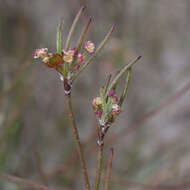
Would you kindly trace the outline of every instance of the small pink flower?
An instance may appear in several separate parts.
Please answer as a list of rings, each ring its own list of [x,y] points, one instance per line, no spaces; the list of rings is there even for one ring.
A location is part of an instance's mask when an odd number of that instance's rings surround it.
[[[45,58],[47,55],[48,49],[46,48],[39,48],[41,49],[36,49],[34,56],[35,60],[37,58]]]
[[[92,53],[94,52],[95,48],[94,42],[93,44],[91,41],[86,41],[84,44],[84,46],[87,52]]]
[[[71,49],[67,51],[65,51],[64,49],[62,50],[64,55],[63,58],[63,60],[68,63],[71,63],[73,60],[73,58],[75,54],[75,50]]]
[[[113,97],[115,94],[115,90],[113,89],[109,91],[108,95],[109,97]]]
[[[78,64],[75,65],[75,70],[78,71],[80,67],[80,65]]]
[[[97,97],[93,99],[93,103],[91,104],[93,104],[93,108],[96,109],[99,107],[101,107],[103,102],[102,101],[101,97]]]
[[[112,107],[112,114],[114,115],[118,115],[121,111],[121,107],[119,105],[115,104],[113,104]]]
[[[75,50],[71,49],[67,51],[66,55],[74,56],[75,54]]]
[[[83,63],[84,59],[84,58],[83,54],[79,53],[78,56],[78,61],[81,65]]]
[[[113,99],[114,102],[117,103],[119,102],[118,97],[114,96]]]
[[[101,110],[97,110],[99,111],[95,111],[95,115],[100,118],[101,116],[103,111]]]

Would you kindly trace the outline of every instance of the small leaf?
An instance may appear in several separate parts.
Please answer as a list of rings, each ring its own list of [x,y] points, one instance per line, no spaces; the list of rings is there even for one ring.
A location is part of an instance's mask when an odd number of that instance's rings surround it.
[[[72,39],[73,34],[76,28],[77,22],[78,24],[79,19],[86,7],[84,5],[79,11],[76,16],[70,29],[67,39],[65,47],[66,52],[67,51],[70,45],[70,43]]]
[[[57,51],[58,54],[61,54],[61,34],[63,22],[61,22],[58,24],[57,31],[57,39],[56,43]]]
[[[124,100],[126,97],[128,91],[129,83],[130,85],[131,75],[131,67],[128,71],[127,75],[126,82],[124,89],[119,101],[119,105],[121,106],[122,105]]]

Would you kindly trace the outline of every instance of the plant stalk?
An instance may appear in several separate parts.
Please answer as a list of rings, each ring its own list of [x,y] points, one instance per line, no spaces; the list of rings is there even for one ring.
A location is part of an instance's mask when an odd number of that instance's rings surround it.
[[[75,141],[77,148],[77,150],[81,164],[82,170],[83,175],[86,188],[86,190],[90,190],[90,186],[87,172],[86,163],[84,157],[83,149],[81,144],[78,132],[76,125],[76,124],[72,108],[71,98],[71,94],[70,94],[66,96],[67,102],[69,109],[69,116],[71,120],[73,135],[74,135]]]
[[[103,145],[99,145],[98,148],[98,162],[96,174],[96,178],[94,190],[99,190],[100,181],[101,179],[102,169],[103,155]]]
[[[109,190],[110,188],[111,175],[112,167],[113,156],[114,152],[112,147],[110,153],[110,154],[108,162],[107,170],[106,174],[105,189],[105,190]]]

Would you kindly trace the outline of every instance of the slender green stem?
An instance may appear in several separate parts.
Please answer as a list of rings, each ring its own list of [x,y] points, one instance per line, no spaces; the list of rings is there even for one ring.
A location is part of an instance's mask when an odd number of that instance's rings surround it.
[[[113,156],[114,152],[112,147],[110,153],[109,157],[107,169],[106,176],[105,186],[105,190],[109,190],[110,188],[111,175],[112,167]]]
[[[96,178],[94,190],[99,190],[100,181],[101,179],[102,169],[103,155],[103,144],[102,146],[98,146],[98,150],[99,148],[98,153],[98,162],[96,174]]]
[[[65,50],[67,51],[70,45],[70,43],[72,39],[73,34],[76,28],[76,26],[78,22],[81,15],[85,9],[87,7],[83,6],[79,11],[76,16],[74,20],[68,35],[67,40],[65,46]]]
[[[126,82],[124,89],[119,101],[119,105],[121,106],[122,105],[124,100],[126,97],[128,90],[131,79],[131,67],[128,71],[127,75]]]
[[[63,22],[62,20],[58,25],[57,30],[57,38],[56,45],[57,49],[56,47],[57,51],[57,53],[61,54],[61,40],[62,42],[61,37],[61,33]]]
[[[122,74],[126,74],[124,73],[133,66],[141,57],[142,56],[138,56],[128,64],[122,69],[121,70],[117,75],[110,85],[108,91],[108,92],[114,88],[118,82],[118,80],[124,75]]]
[[[90,186],[87,172],[86,163],[84,157],[83,149],[81,144],[78,132],[76,125],[76,124],[72,108],[71,97],[71,95],[67,95],[66,97],[69,109],[69,116],[71,120],[72,131],[73,131],[74,136],[77,147],[77,151],[80,159],[82,170],[83,175],[85,183],[86,189],[86,190],[90,190]]]

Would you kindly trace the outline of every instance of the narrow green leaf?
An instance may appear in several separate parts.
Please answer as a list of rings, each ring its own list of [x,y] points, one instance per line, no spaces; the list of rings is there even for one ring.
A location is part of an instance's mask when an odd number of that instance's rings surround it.
[[[138,56],[128,64],[122,69],[120,71],[116,76],[114,80],[112,82],[109,87],[108,92],[114,88],[117,84],[120,78],[124,75],[126,71],[130,69],[142,56]]]
[[[125,98],[126,98],[126,97],[128,90],[131,78],[131,69],[132,68],[128,69],[128,71],[126,79],[126,83],[122,94],[119,101],[119,105],[122,106],[123,103]]]
[[[63,22],[62,21],[58,24],[57,31],[57,39],[56,43],[57,51],[58,54],[61,54],[61,42],[62,44],[61,39],[61,34]]]
[[[88,30],[90,24],[92,20],[90,17],[89,19],[85,26],[84,26],[78,41],[77,44],[77,51],[79,51],[81,47],[84,40],[86,34]]]
[[[87,61],[80,69],[74,76],[73,79],[73,82],[83,70],[89,65],[96,56],[103,48],[106,43],[109,39],[115,27],[115,25],[113,25],[107,34],[104,39],[100,44],[94,53]]]
[[[84,26],[78,41],[76,47],[76,51],[79,52],[81,48],[83,42],[86,34],[88,30],[89,26],[91,22],[91,18],[90,17],[86,25]],[[73,61],[70,65],[70,68],[74,67],[73,66],[73,64],[74,66],[77,60],[77,56],[76,56]]]
[[[77,14],[70,29],[66,42],[65,46],[65,50],[67,51],[70,45],[70,43],[72,39],[73,34],[76,28],[76,26],[78,22],[81,15],[85,9],[87,7],[84,6],[82,7],[81,8]]]

